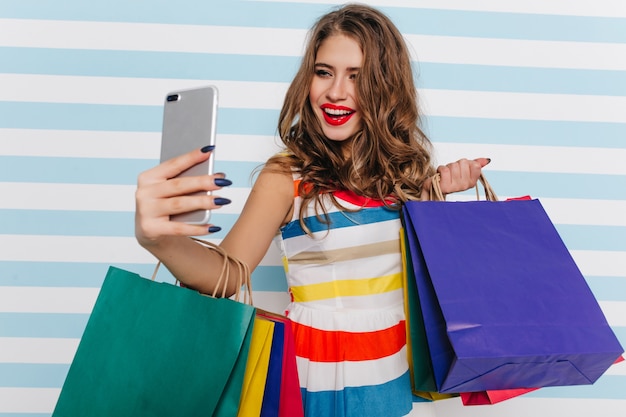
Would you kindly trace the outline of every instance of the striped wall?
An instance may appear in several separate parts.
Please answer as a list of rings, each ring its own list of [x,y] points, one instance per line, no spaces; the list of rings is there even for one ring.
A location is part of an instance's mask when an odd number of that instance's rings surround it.
[[[112,264],[149,276],[155,260],[137,245],[133,236],[134,184],[138,173],[158,163],[163,95],[170,90],[212,83],[220,87],[217,169],[226,172],[235,184],[222,194],[235,202],[214,213],[214,222],[227,230],[232,225],[251,187],[250,172],[276,150],[275,126],[283,95],[297,66],[307,28],[335,1],[204,1],[200,0],[18,1],[0,0],[0,417],[49,417],[108,265]],[[541,199],[579,265],[621,341],[626,346],[626,3],[620,0],[381,0],[368,2],[381,7],[399,26],[412,48],[420,92],[427,115],[426,129],[436,145],[438,161],[445,162],[462,157],[491,156],[487,176],[500,197],[530,194]],[[626,363],[612,367],[594,386],[543,389],[522,398],[491,407],[463,408],[453,400],[418,409],[422,416],[540,417],[557,415],[580,416],[623,416],[626,411]],[[255,300],[264,308],[280,311],[287,301],[285,280],[276,251],[272,248],[254,275]],[[218,242],[223,232],[211,237]]]

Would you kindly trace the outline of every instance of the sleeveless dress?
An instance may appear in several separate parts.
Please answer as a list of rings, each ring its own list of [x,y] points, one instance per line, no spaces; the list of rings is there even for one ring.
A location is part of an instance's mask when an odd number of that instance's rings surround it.
[[[346,192],[334,192],[335,198],[345,207],[354,211],[338,210],[327,195],[322,197],[331,224],[325,223],[316,217],[312,201],[306,212],[306,225],[313,233],[312,238],[302,229],[298,218],[301,200],[296,194],[294,201],[294,214],[291,221],[281,229],[279,239],[291,300],[286,313],[293,323],[299,376],[306,417],[397,417],[407,415],[412,409],[412,396],[406,348],[406,336],[402,284],[402,267],[399,236],[400,222],[399,211],[387,208],[381,202],[363,198]]]

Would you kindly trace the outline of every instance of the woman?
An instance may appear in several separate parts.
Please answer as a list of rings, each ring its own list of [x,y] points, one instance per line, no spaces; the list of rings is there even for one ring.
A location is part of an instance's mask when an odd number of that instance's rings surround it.
[[[242,213],[220,245],[229,255],[246,263],[252,270],[258,265],[278,231],[292,301],[287,311],[294,325],[299,376],[307,416],[402,416],[411,412],[412,400],[406,353],[399,239],[401,203],[420,199],[435,171],[431,164],[430,143],[419,127],[419,111],[408,51],[399,31],[385,15],[368,6],[348,5],[321,17],[312,29],[300,68],[287,92],[279,120],[279,133],[286,150],[268,161],[256,180]],[[209,147],[169,160],[139,176],[136,198],[136,236],[140,244],[161,260],[182,283],[207,294],[213,291],[222,259],[216,251],[208,251],[187,237],[207,233],[207,225],[188,225],[169,221],[170,215],[200,209],[219,209],[217,196],[188,196],[195,191],[218,191],[227,181],[219,175],[172,180],[177,174],[209,157]],[[438,168],[444,194],[473,188],[487,159],[462,160]],[[235,293],[234,280],[227,293]]]

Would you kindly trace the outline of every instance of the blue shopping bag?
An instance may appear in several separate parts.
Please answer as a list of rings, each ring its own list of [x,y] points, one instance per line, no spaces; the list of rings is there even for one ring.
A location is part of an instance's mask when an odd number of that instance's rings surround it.
[[[438,391],[443,393],[590,384],[597,380],[621,354],[623,350],[586,282],[538,199],[502,202],[490,201],[453,202],[431,201],[406,203],[402,212]]]

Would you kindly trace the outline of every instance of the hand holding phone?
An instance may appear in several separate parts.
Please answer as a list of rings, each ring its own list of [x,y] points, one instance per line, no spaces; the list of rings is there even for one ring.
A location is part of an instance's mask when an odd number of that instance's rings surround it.
[[[218,90],[214,85],[171,92],[165,96],[160,160],[162,162],[196,149],[211,145],[215,147],[216,135],[216,126],[218,99]],[[171,216],[171,220],[185,222],[191,224],[208,224],[211,214],[210,210],[198,210],[192,212],[184,213]],[[213,174],[214,151],[207,160],[184,171],[178,177],[209,175]],[[193,195],[211,194],[211,191],[201,191]]]

